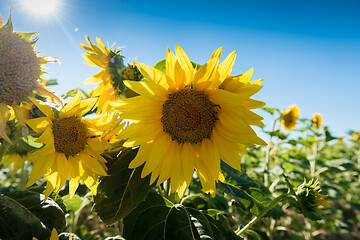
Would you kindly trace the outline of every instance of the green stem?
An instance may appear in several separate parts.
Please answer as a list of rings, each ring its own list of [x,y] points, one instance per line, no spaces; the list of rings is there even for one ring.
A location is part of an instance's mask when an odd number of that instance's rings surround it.
[[[270,204],[259,213],[259,215],[254,217],[249,223],[239,230],[237,231],[236,232],[237,235],[241,235],[248,229],[252,226],[258,221],[270,210],[279,202],[284,199],[288,196],[288,192],[287,194],[283,194],[274,199]]]
[[[270,183],[270,173],[269,175],[270,167],[270,162],[271,154],[270,154],[272,142],[272,136],[270,135],[269,141],[266,149],[265,162],[265,168],[264,179],[264,183],[265,187],[269,187]],[[274,132],[276,124],[276,123],[278,119],[275,119],[273,123],[272,129],[271,132]]]
[[[316,141],[313,146],[313,150],[312,148],[313,151],[312,158],[310,163],[311,167],[310,165],[311,169],[309,170],[311,170],[310,175],[311,173],[311,178],[314,178],[315,177],[316,167],[317,150],[318,145],[317,145]]]

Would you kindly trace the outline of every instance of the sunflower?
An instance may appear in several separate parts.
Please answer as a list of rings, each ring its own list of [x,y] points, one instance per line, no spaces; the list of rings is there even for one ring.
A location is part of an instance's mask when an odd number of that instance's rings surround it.
[[[245,146],[263,145],[267,144],[255,134],[250,125],[262,126],[262,118],[249,110],[261,107],[266,103],[250,99],[251,96],[261,89],[261,80],[248,82],[252,75],[252,69],[243,75],[229,76],[235,60],[236,55],[235,50],[218,66],[222,48],[220,48],[213,53],[209,61],[198,69],[194,68],[186,53],[177,45],[175,51],[176,55],[168,49],[166,55],[166,70],[165,74],[154,68],[141,63],[134,63],[147,81],[124,81],[125,85],[140,95],[139,96],[115,102],[111,104],[117,111],[121,112],[121,116],[132,123],[119,134],[120,138],[127,139],[123,146],[128,147],[140,146],[138,154],[130,164],[129,168],[135,168],[145,163],[142,173],[142,177],[151,173],[151,184],[157,179],[157,186],[169,178],[172,193],[177,190],[181,198],[185,190],[189,185],[195,169],[204,189],[208,193],[215,194],[215,182],[225,180],[220,169],[220,158],[234,168],[240,170],[240,153],[246,153]]]
[[[51,91],[44,86],[44,79],[42,79],[42,64],[50,62],[44,57],[38,57],[33,48],[37,39],[30,39],[34,33],[27,33],[13,32],[13,28],[9,14],[9,16],[6,24],[1,25],[1,17],[0,20],[0,75],[0,87],[1,91],[0,100],[0,137],[11,143],[10,137],[6,134],[5,125],[5,116],[11,106],[13,108],[17,119],[22,126],[25,126],[21,117],[22,115],[22,108],[18,108],[20,103],[27,100],[29,96],[34,96],[34,92],[49,98],[55,101],[61,102]]]
[[[353,135],[353,139],[354,141],[358,141],[360,138],[360,130],[359,132]]]
[[[294,130],[296,125],[297,125],[297,121],[299,117],[299,115],[300,109],[296,106],[298,105],[294,105],[290,106],[282,112],[282,113],[280,117],[280,122],[283,126],[286,129],[290,129],[288,130],[293,131]]]
[[[120,95],[124,92],[125,86],[122,81],[122,78],[118,71],[120,69],[124,67],[122,58],[123,58],[120,54],[120,50],[116,49],[113,50],[106,48],[101,38],[96,38],[97,46],[92,43],[88,37],[86,37],[87,42],[89,46],[82,43],[80,46],[88,52],[83,54],[82,54],[87,64],[92,65],[98,66],[102,68],[102,70],[84,81],[83,84],[95,84],[100,83],[94,91],[92,92],[90,97],[97,97],[98,99],[96,106],[98,108],[97,113],[99,114],[105,112],[109,101],[113,101],[118,99]]]
[[[319,129],[321,125],[322,121],[322,117],[321,114],[317,113],[312,117],[312,126],[313,126],[317,129]]]
[[[308,182],[304,181],[298,188],[296,195],[298,200],[298,204],[300,209],[305,212],[310,212],[317,213],[318,211],[318,207],[321,206],[325,207],[330,208],[329,204],[330,200],[324,199],[329,196],[328,195],[324,195],[320,193],[321,191],[318,180],[314,181],[313,180],[313,179]]]
[[[45,174],[47,183],[46,192],[46,198],[55,188],[58,193],[64,185],[68,177],[69,179],[69,196],[73,196],[79,184],[79,178],[81,177],[87,187],[96,195],[99,176],[107,175],[105,165],[106,161],[101,155],[107,147],[107,141],[103,141],[97,137],[99,132],[92,130],[96,128],[96,123],[88,121],[81,116],[90,110],[95,103],[93,99],[88,99],[81,101],[81,93],[79,92],[74,98],[67,103],[56,116],[52,109],[41,101],[30,97],[30,100],[47,116],[26,120],[26,122],[36,133],[42,133],[36,142],[45,144],[42,148],[30,154],[29,158],[33,163],[33,167],[26,187],[30,186],[33,184]]]

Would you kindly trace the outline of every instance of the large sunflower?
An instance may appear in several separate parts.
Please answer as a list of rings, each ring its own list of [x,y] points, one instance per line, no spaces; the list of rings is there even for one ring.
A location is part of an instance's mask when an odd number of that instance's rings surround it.
[[[10,17],[10,14],[7,23],[1,26],[1,17],[0,20],[0,86],[1,91],[0,98],[0,136],[9,142],[11,141],[5,130],[5,116],[8,111],[10,106],[13,108],[17,119],[22,126],[26,126],[25,125],[21,116],[23,115],[22,110],[19,106],[21,102],[26,101],[28,96],[34,96],[34,92],[54,100],[60,101],[51,91],[44,86],[44,79],[41,78],[42,70],[41,64],[50,62],[43,57],[38,57],[33,48],[37,39],[31,39],[33,33],[27,33],[13,32],[13,28]]]
[[[297,124],[297,121],[299,118],[300,109],[296,106],[298,105],[292,105],[283,111],[280,117],[280,121],[281,125],[283,125],[284,128],[289,130],[292,131],[294,130]]]
[[[132,98],[116,102],[112,104],[121,114],[123,119],[133,122],[118,136],[127,140],[124,145],[130,147],[141,145],[136,158],[130,163],[129,168],[135,168],[145,163],[142,173],[142,177],[151,173],[151,184],[155,181],[159,184],[170,178],[172,193],[177,189],[180,197],[190,183],[195,169],[206,192],[215,194],[215,182],[224,180],[220,168],[220,158],[234,168],[240,170],[240,158],[239,153],[246,153],[245,146],[262,145],[267,144],[255,134],[250,125],[262,125],[262,118],[249,110],[261,107],[266,103],[250,99],[251,96],[261,89],[261,80],[249,82],[252,74],[252,69],[243,75],[229,76],[235,61],[236,53],[233,52],[218,66],[222,48],[220,48],[213,53],[209,61],[198,69],[194,68],[186,53],[177,45],[175,49],[176,56],[168,49],[166,56],[166,75],[154,68],[141,63],[134,63],[146,80],[141,82],[125,81],[125,85],[140,95]]]
[[[99,176],[107,175],[105,165],[106,161],[101,155],[107,147],[107,141],[103,141],[97,137],[100,133],[96,130],[96,123],[88,121],[81,116],[90,110],[94,104],[93,98],[81,101],[81,95],[79,92],[74,98],[69,101],[67,105],[61,109],[57,116],[50,107],[36,99],[30,97],[31,101],[47,116],[26,120],[26,123],[36,132],[43,134],[35,141],[44,144],[44,146],[30,155],[29,158],[33,163],[33,167],[26,187],[30,186],[33,184],[45,174],[47,182],[46,193],[47,197],[54,189],[58,192],[64,185],[68,177],[69,179],[69,196],[73,196],[79,184],[79,178],[81,177],[85,184],[92,192],[95,195],[97,191],[98,180]]]

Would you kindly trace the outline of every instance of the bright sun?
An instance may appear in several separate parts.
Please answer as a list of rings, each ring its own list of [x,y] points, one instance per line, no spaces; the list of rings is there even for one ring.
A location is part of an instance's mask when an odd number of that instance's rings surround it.
[[[56,9],[58,4],[58,0],[23,0],[23,3],[25,7],[34,13],[44,15],[49,14],[55,11]]]

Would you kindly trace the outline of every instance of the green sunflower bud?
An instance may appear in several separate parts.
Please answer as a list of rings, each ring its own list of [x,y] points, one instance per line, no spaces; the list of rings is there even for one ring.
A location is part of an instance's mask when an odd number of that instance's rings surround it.
[[[328,195],[324,195],[319,192],[321,192],[321,188],[318,184],[318,180],[314,181],[313,182],[313,179],[308,182],[304,181],[304,183],[299,186],[297,190],[296,195],[298,202],[298,207],[302,213],[306,214],[319,213],[319,206],[323,206],[329,208],[329,200],[325,199]]]

